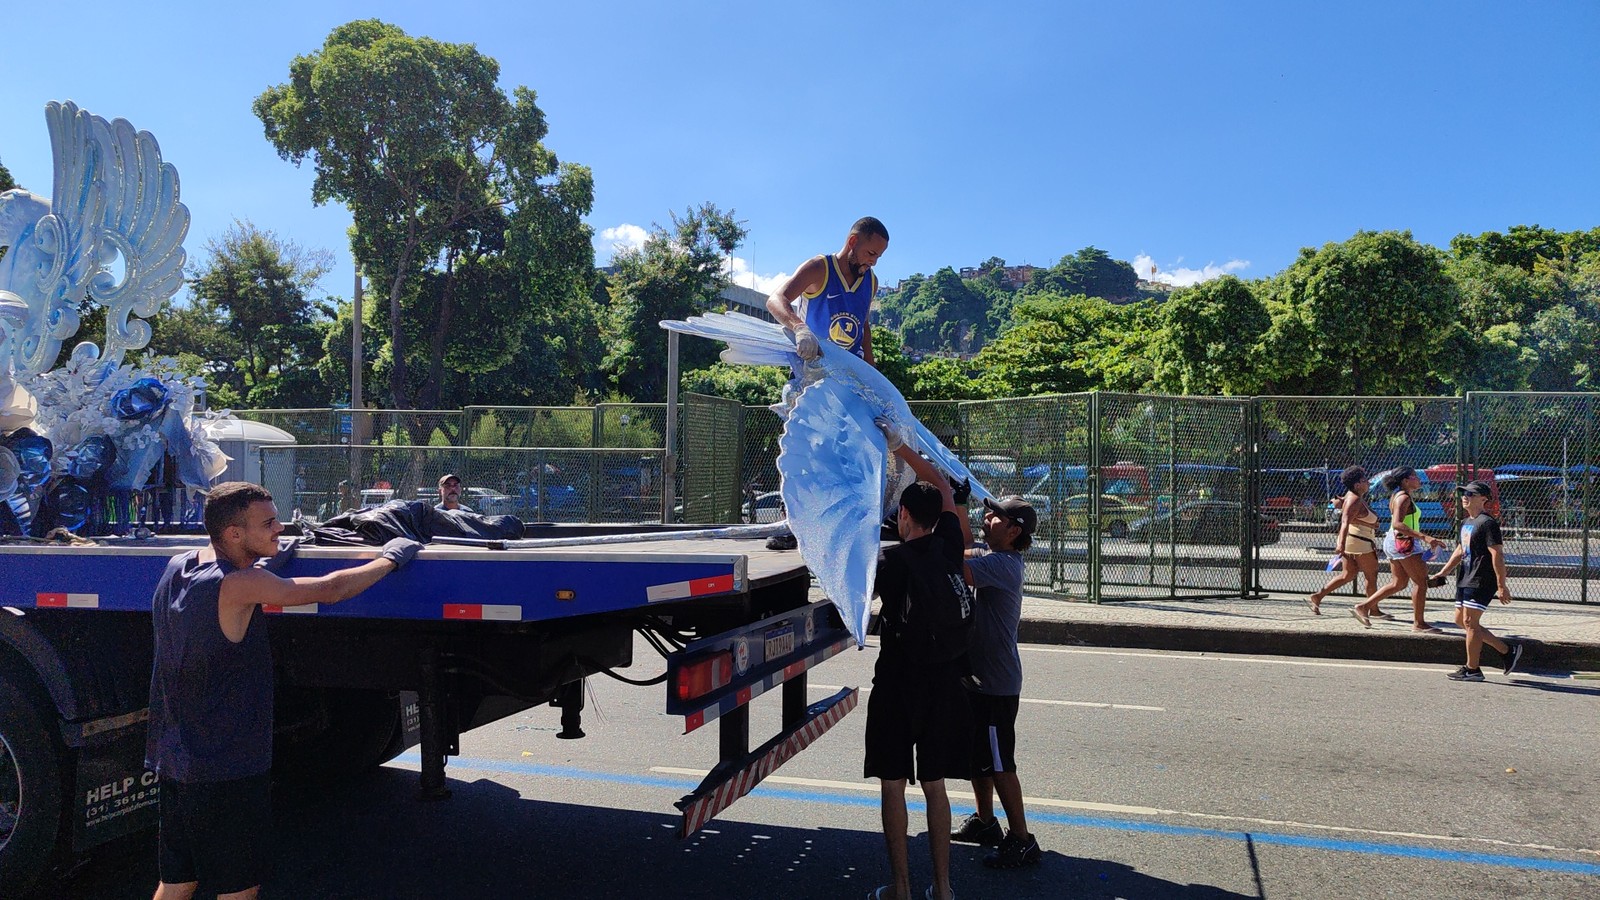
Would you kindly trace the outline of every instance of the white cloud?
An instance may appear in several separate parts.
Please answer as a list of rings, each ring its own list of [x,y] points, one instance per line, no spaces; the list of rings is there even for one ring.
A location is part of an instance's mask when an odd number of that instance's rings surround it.
[[[1166,266],[1158,266],[1150,255],[1138,254],[1132,264],[1138,276],[1142,279],[1160,282],[1177,287],[1191,286],[1229,274],[1233,274],[1248,268],[1250,262],[1246,260],[1232,259],[1223,264],[1208,263],[1201,269],[1182,267],[1183,257]]]
[[[644,228],[627,222],[617,226],[600,230],[596,241],[597,249],[608,262],[617,251],[625,249],[636,249],[641,248],[648,236],[648,231]]]
[[[791,273],[780,273],[772,275],[761,275],[752,270],[748,261],[741,257],[733,256],[724,264],[723,271],[729,276],[733,283],[769,294],[785,281]]]

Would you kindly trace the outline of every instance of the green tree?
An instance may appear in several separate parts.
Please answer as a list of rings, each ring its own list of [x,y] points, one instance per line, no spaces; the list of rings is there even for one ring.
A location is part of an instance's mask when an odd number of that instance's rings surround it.
[[[920,283],[914,296],[906,302],[900,325],[900,332],[907,346],[924,351],[941,351],[967,353],[978,351],[992,336],[988,315],[989,301],[984,294],[974,290],[949,267],[944,267]]]
[[[743,240],[747,232],[731,211],[724,212],[707,202],[680,215],[672,214],[670,229],[655,224],[642,246],[619,251],[613,260],[617,270],[611,281],[610,318],[604,367],[616,390],[638,401],[653,401],[665,396],[667,364],[667,333],[658,326],[661,321],[679,319],[718,308],[718,296],[728,283],[723,261]],[[680,340],[680,371],[710,367],[721,348],[709,341],[691,338]]]
[[[877,323],[892,330],[898,330],[905,315],[907,305],[917,293],[926,277],[919,272],[901,280],[896,290],[890,291],[875,301]],[[874,357],[877,358],[877,337],[874,333]]]
[[[208,314],[220,317],[229,338],[225,344],[194,350],[228,362],[228,376],[223,383],[238,393],[241,402],[255,408],[327,405],[332,393],[317,371],[328,324],[335,311],[333,306],[312,299],[311,294],[331,266],[331,253],[303,248],[247,221],[236,221],[223,235],[206,241],[204,260],[194,269],[190,281],[196,317]]]
[[[1493,265],[1506,265],[1531,272],[1540,260],[1551,261],[1600,251],[1600,227],[1588,231],[1560,232],[1534,225],[1516,225],[1504,232],[1485,232],[1475,236],[1460,234],[1451,240],[1451,250],[1454,256],[1461,259],[1477,257]]]
[[[1344,243],[1328,243],[1318,250],[1303,248],[1298,259],[1267,286],[1267,306],[1274,322],[1262,339],[1261,389],[1267,393],[1380,395],[1429,393],[1440,388],[1436,367],[1449,364],[1441,358],[1459,309],[1458,291],[1445,270],[1441,251],[1416,242],[1408,232],[1359,232]]]
[[[310,157],[315,163],[314,202],[342,201],[355,216],[352,243],[357,262],[375,281],[381,300],[373,321],[386,332],[387,342],[376,367],[387,383],[388,402],[398,407],[437,406],[444,398],[446,368],[468,377],[504,367],[516,356],[531,320],[588,291],[592,258],[588,229],[580,219],[592,207],[592,178],[586,167],[561,163],[542,143],[549,129],[532,90],[518,86],[509,97],[498,87],[499,65],[469,44],[451,44],[413,36],[379,20],[360,20],[334,28],[321,49],[291,62],[288,82],[266,89],[253,104],[267,137],[282,157],[298,165]]]
[[[1118,320],[1113,307],[1104,300],[1080,295],[1069,296],[1045,295],[1023,298],[1015,307],[1015,325],[985,348],[977,357],[978,368],[992,381],[994,396],[1013,397],[1077,392],[1099,387],[1096,371],[1081,347],[1100,338],[1102,329]]]
[[[685,373],[681,380],[682,391],[734,399],[746,406],[766,406],[779,402],[784,384],[789,380],[790,374],[785,368],[770,366],[753,366],[718,362],[708,367]]]
[[[1175,292],[1160,308],[1160,325],[1152,347],[1155,388],[1162,391],[1186,394],[1249,394],[1257,388],[1256,363],[1259,341],[1272,324],[1266,307],[1246,283],[1232,276],[1226,276]]]
[[[13,189],[18,187],[8,169],[0,161],[0,192]]]
[[[912,365],[910,371],[912,384],[910,392],[904,395],[911,400],[967,400],[986,399],[989,395],[989,383],[975,366],[962,360],[945,357],[928,357]]]
[[[1052,267],[1035,273],[1023,292],[1029,294],[1051,293],[1063,296],[1081,294],[1117,302],[1128,302],[1138,298],[1137,275],[1129,263],[1114,259],[1100,249],[1090,246],[1072,254],[1065,256]]]

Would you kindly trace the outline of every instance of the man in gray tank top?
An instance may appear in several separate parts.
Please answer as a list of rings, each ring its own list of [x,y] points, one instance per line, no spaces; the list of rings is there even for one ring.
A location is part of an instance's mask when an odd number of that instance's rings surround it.
[[[214,487],[202,513],[211,546],[176,556],[166,568],[151,601],[155,651],[150,693],[146,764],[159,774],[159,883],[154,900],[189,900],[202,884],[220,900],[255,899],[267,870],[273,713],[273,662],[261,605],[284,607],[337,602],[354,596],[413,558],[422,545],[404,538],[392,539],[371,562],[313,578],[281,578],[273,572],[289,561],[296,544],[280,549],[281,526],[271,495],[258,485],[233,481]]]

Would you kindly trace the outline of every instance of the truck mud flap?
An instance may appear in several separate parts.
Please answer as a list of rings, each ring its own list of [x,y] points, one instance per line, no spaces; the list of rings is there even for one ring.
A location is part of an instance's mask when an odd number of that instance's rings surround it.
[[[710,772],[694,791],[674,804],[684,814],[678,836],[685,839],[700,829],[719,813],[750,792],[763,780],[830,729],[856,706],[860,694],[856,688],[845,688],[838,693],[807,708],[803,718],[760,747],[738,760],[724,762]]]

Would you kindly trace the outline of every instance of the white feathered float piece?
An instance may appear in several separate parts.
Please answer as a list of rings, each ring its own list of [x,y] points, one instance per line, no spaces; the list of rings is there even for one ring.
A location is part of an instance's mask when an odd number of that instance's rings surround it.
[[[802,389],[789,410],[779,444],[780,490],[799,552],[859,644],[864,643],[873,592],[886,480],[887,444],[875,420],[886,419],[905,439],[907,447],[927,458],[941,473],[958,481],[969,480],[976,500],[992,497],[964,465],[913,414],[900,392],[872,365],[845,350],[825,344],[821,358],[803,364],[791,334],[776,324],[732,312],[659,323],[664,329],[727,343],[720,359],[729,363],[785,366],[800,374]]]

